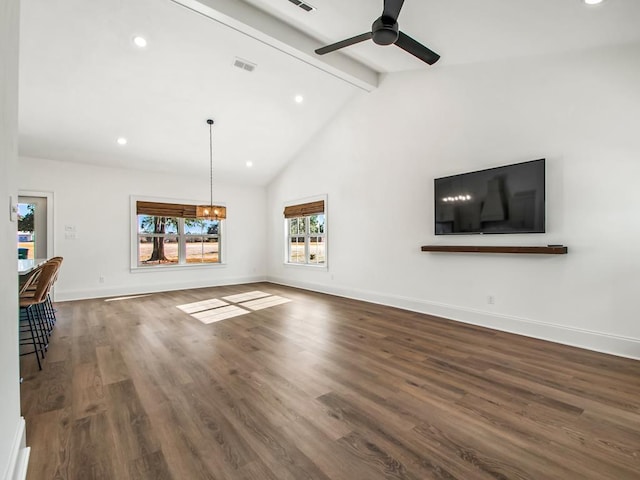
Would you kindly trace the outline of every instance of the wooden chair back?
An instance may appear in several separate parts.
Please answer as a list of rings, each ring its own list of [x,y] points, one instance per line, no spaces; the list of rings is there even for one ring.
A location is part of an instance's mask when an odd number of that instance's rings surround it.
[[[59,262],[47,262],[42,265],[37,273],[37,276],[32,283],[28,293],[28,297],[26,299],[24,294],[21,294],[21,300],[28,300],[32,304],[42,303],[46,298],[53,283],[53,281],[59,269]],[[25,295],[27,292],[25,289]]]

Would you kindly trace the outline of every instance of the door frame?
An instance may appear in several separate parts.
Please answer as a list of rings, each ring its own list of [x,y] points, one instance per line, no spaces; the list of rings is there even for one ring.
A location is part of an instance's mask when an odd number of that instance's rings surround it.
[[[47,199],[47,237],[46,241],[47,247],[47,257],[51,258],[55,256],[54,241],[55,237],[54,232],[54,193],[52,192],[29,190],[18,190],[18,201],[21,196],[41,197]]]

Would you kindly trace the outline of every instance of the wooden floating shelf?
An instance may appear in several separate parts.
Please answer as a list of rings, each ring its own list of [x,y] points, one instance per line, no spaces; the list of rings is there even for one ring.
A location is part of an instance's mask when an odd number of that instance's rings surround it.
[[[421,250],[427,252],[453,252],[476,253],[498,253],[521,254],[568,254],[568,247],[564,246],[463,246],[441,245],[428,245],[421,247]]]

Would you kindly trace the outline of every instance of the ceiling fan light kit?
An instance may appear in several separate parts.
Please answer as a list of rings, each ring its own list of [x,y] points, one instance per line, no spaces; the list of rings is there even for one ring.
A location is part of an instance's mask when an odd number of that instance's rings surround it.
[[[427,64],[432,65],[439,60],[440,56],[436,53],[399,30],[397,19],[404,2],[404,0],[384,0],[383,12],[381,16],[373,22],[371,31],[315,50],[315,54],[322,55],[368,40],[372,39],[376,44],[384,46],[394,44],[400,48],[413,55]]]

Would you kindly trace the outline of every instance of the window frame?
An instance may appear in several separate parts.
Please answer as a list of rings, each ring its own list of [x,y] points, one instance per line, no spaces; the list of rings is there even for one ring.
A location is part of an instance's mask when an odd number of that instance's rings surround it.
[[[143,272],[165,270],[180,270],[208,268],[218,268],[226,266],[226,219],[219,219],[218,234],[189,234],[185,232],[185,217],[170,217],[177,219],[177,233],[152,234],[139,233],[138,226],[137,202],[149,202],[191,205],[197,205],[203,203],[191,200],[184,200],[150,197],[130,196],[130,241],[131,245],[130,254],[130,272]],[[139,237],[176,237],[178,241],[178,263],[158,264],[152,264],[144,265],[139,263]],[[186,254],[187,239],[191,237],[196,238],[218,238],[218,248],[219,262],[186,263]],[[218,202],[222,207],[227,205]]]
[[[322,214],[318,213],[314,214],[288,218],[284,217],[284,265],[287,266],[328,270],[329,251],[328,242],[328,208],[327,195],[321,195],[294,201],[286,202],[284,208],[296,205],[321,201],[324,201],[324,210]],[[325,251],[325,261],[322,263],[310,263],[310,237],[322,237]],[[289,261],[290,257],[291,241],[293,237],[304,237],[304,243],[305,263]],[[324,233],[310,233],[310,217],[314,215],[324,215]],[[291,220],[301,218],[305,219],[305,233],[291,234],[290,225]]]

